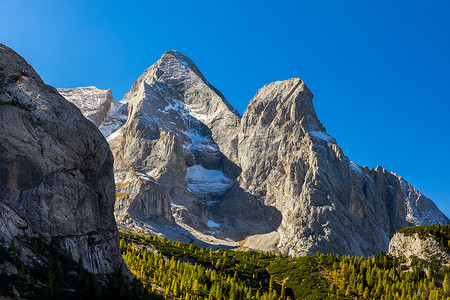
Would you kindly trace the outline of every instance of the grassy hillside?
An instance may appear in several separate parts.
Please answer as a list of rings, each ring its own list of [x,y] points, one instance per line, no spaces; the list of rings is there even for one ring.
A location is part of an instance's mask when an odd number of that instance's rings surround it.
[[[150,237],[121,233],[121,249],[125,262],[146,288],[154,292],[159,292],[166,297],[178,299],[445,299],[450,296],[450,286],[448,282],[450,268],[416,260],[407,271],[403,269],[400,261],[393,257],[381,254],[375,257],[366,258],[317,254],[312,256],[291,258],[279,254],[225,250],[213,251],[190,244],[175,242],[154,236]]]

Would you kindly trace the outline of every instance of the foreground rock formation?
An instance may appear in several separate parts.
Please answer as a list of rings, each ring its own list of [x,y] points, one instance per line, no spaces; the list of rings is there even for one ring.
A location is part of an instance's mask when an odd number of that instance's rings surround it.
[[[85,267],[91,272],[101,274],[108,274],[123,266],[123,262],[119,250],[119,239],[113,214],[114,200],[113,157],[104,138],[94,125],[85,119],[78,108],[66,100],[53,88],[46,85],[32,67],[21,57],[8,47],[0,45],[0,237],[9,242],[20,236],[35,236],[40,235],[48,239],[58,239],[63,250],[71,253],[75,260],[82,259]]]
[[[395,234],[391,240],[389,246],[389,254],[401,258],[405,259],[405,264],[410,266],[413,257],[428,261],[438,261],[446,265],[450,265],[450,256],[449,247],[445,248],[437,238],[431,234],[407,233],[400,231]],[[448,235],[443,241],[448,243],[449,237]]]
[[[402,178],[379,167],[369,170],[350,161],[317,118],[312,102],[312,93],[301,79],[292,79],[271,83],[259,90],[242,116],[231,106],[222,94],[209,83],[190,59],[175,51],[169,51],[142,74],[122,101],[113,105],[100,129],[107,138],[115,158],[114,167],[117,199],[115,213],[120,225],[149,232],[157,232],[173,239],[197,241],[266,250],[280,250],[287,253],[304,255],[318,252],[363,255],[377,254],[381,250],[387,251],[390,239],[398,229],[413,225],[449,222],[432,201],[421,194]],[[84,102],[90,102],[92,98],[86,97]]]

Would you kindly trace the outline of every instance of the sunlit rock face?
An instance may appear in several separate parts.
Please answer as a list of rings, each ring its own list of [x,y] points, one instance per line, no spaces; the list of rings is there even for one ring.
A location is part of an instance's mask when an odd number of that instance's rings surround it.
[[[81,259],[88,270],[95,273],[108,274],[124,266],[119,250],[118,234],[113,214],[114,202],[114,190],[113,157],[106,141],[94,124],[85,119],[78,108],[66,100],[53,88],[46,85],[32,67],[21,57],[8,47],[0,44],[0,226],[0,236],[9,242],[19,236],[40,235],[48,239],[58,238],[63,250],[71,253],[75,260]]]
[[[349,160],[318,119],[312,101],[313,95],[302,80],[294,78],[269,84],[259,90],[242,116],[233,108],[219,91],[212,86],[189,58],[175,51],[169,51],[142,74],[122,101],[114,104],[99,128],[107,138],[115,158],[114,164],[117,200],[115,214],[120,226],[161,234],[175,239],[252,248],[262,250],[278,250],[292,254],[304,255],[318,252],[363,255],[377,254],[381,250],[387,251],[390,238],[399,229],[412,224],[449,223],[447,219],[431,201],[416,190],[402,178],[379,167],[371,170],[359,166]]]
[[[424,260],[431,261],[439,261],[447,266],[450,265],[450,253],[446,252],[443,247],[433,236],[429,235],[422,237],[417,233],[409,235],[399,232],[392,237],[389,246],[389,254],[405,260],[407,265],[409,265],[414,257]]]
[[[92,122],[98,127],[104,122],[107,114],[111,107],[113,99],[111,90],[101,90],[93,86],[88,87],[82,87],[66,89],[62,88],[58,88],[57,90],[60,94],[78,107],[79,107],[85,117]],[[86,97],[90,99],[89,101],[85,101]]]
[[[335,139],[328,135],[316,115],[312,102],[312,93],[299,78],[269,84],[262,88],[251,101],[242,119],[239,135],[238,150],[242,172],[238,180],[243,189],[263,200],[265,204],[276,207],[283,215],[281,224],[277,231],[280,237],[276,247],[284,252],[306,254],[316,253],[315,251],[368,256],[382,250],[386,251],[391,237],[398,229],[415,224],[445,223],[449,220],[439,211],[432,201],[422,195],[403,179],[378,167],[376,170],[369,170],[349,161],[337,144]],[[433,216],[429,219],[424,217],[429,211]]]

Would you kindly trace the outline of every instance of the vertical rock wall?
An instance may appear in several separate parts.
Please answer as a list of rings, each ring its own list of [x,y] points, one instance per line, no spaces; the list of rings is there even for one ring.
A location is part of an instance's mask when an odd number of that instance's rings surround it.
[[[3,207],[1,216],[3,224],[7,224],[10,219],[15,228],[0,233],[6,240],[18,235],[37,234],[49,239],[58,238],[63,249],[71,252],[75,259],[82,258],[85,266],[91,272],[105,274],[111,273],[122,266],[123,262],[119,250],[119,239],[113,214],[114,204],[114,189],[113,157],[105,139],[94,125],[83,117],[79,109],[65,99],[53,88],[44,84],[41,78],[27,62],[8,47],[0,44],[0,203]]]

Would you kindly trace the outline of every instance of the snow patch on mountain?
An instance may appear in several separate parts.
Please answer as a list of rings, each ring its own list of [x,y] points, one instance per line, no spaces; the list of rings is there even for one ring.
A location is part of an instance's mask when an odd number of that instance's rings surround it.
[[[106,136],[107,141],[109,142],[118,137],[119,135],[120,137],[120,130],[117,130],[113,132],[113,133]],[[103,132],[102,133],[103,135]]]
[[[355,172],[358,173],[362,173],[361,167],[355,163],[351,161],[350,164],[351,169]]]
[[[324,141],[329,142],[333,141],[334,139],[326,133],[321,131],[308,131],[309,134],[316,138]]]
[[[202,113],[198,110],[195,108],[191,106],[187,106],[189,114],[201,122],[205,124],[209,124],[214,118],[214,116],[209,116]]]
[[[148,181],[155,182],[155,180],[149,175],[145,173],[141,172],[136,172],[136,173],[139,178],[140,179]]]
[[[126,123],[128,116],[127,107],[128,109],[128,103],[120,101],[121,102],[114,102],[111,104],[111,108],[108,113],[103,123],[99,127],[99,129],[104,136],[108,137],[115,132]]]
[[[233,185],[233,181],[225,176],[223,172],[216,170],[212,170],[206,169],[200,165],[194,165],[194,166],[187,168],[186,176],[186,180],[188,187],[194,195],[204,200],[208,195],[212,193],[217,194],[223,194],[227,190]]]
[[[217,223],[213,222],[215,221],[209,220],[208,219],[207,225],[208,227],[215,228],[219,228],[221,225]]]
[[[183,131],[183,133],[186,137],[190,139],[191,143],[186,145],[185,144],[185,148],[188,148],[192,150],[206,150],[211,152],[216,152],[220,150],[218,146],[213,141],[210,136],[205,136],[201,134],[196,130],[192,130],[190,131]]]
[[[164,109],[166,112],[170,110],[173,110],[178,112],[185,107],[185,103],[181,101],[169,98],[165,99],[168,104]]]

